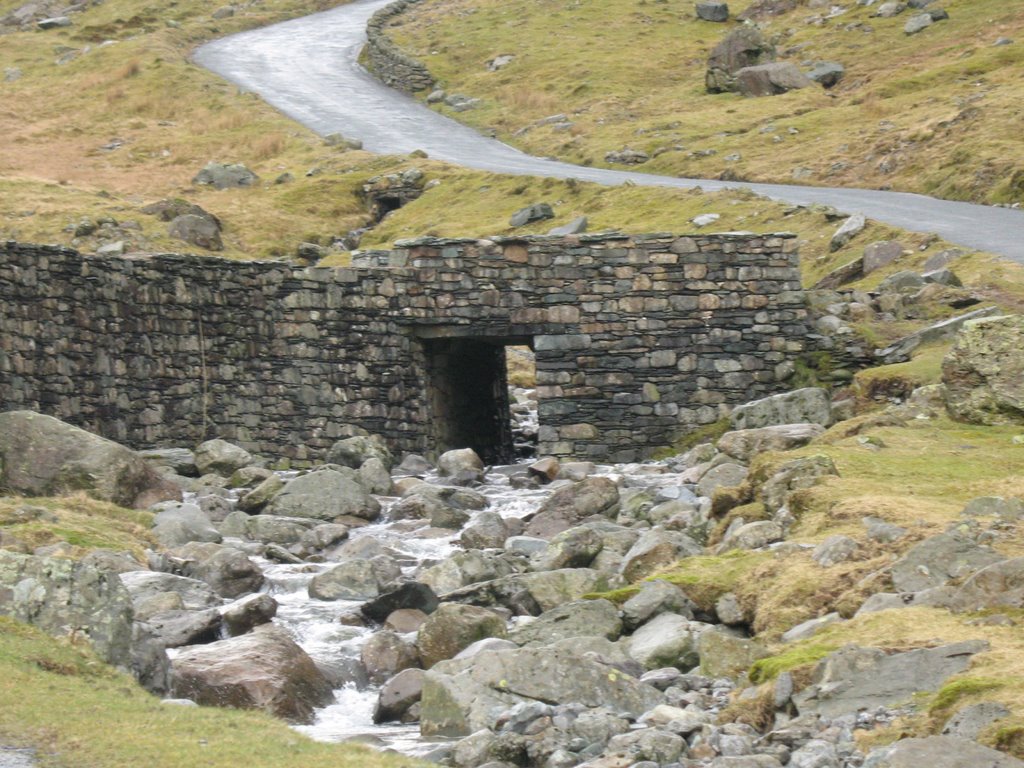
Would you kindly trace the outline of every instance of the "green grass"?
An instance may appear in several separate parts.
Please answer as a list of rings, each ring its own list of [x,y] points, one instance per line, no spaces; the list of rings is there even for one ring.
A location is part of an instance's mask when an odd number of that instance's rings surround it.
[[[181,707],[163,704],[128,677],[99,662],[87,649],[53,639],[25,625],[0,617],[0,726],[0,744],[36,748],[40,765],[67,768],[121,768],[127,765],[167,768],[195,765],[210,768],[234,768],[239,765],[266,768],[294,765],[306,768],[397,768],[418,765],[413,759],[382,754],[360,746],[316,743],[290,729],[285,723],[262,713],[222,709]]]
[[[781,673],[814,664],[837,649],[836,645],[811,643],[786,650],[779,654],[756,661],[750,669],[749,676],[752,683],[759,684],[773,680]]]
[[[79,557],[93,549],[105,549],[130,552],[144,563],[144,550],[157,544],[150,534],[153,516],[152,512],[127,509],[92,499],[81,493],[72,496],[49,498],[0,497],[0,532],[7,548],[14,548],[15,542],[21,542],[23,550],[30,551],[37,547],[63,542],[71,545],[70,555]],[[48,514],[37,517],[18,512],[25,506],[43,508]]]
[[[751,99],[731,94],[708,95],[703,88],[707,54],[734,24],[712,24],[695,19],[692,6],[633,0],[593,3],[520,0],[429,0],[397,19],[391,34],[398,44],[424,62],[446,90],[483,99],[480,108],[452,115],[535,154],[555,156],[586,165],[606,165],[605,153],[628,146],[653,156],[641,169],[671,175],[769,181],[896,188],[960,199],[994,202],[1020,201],[1024,195],[1024,166],[1014,148],[1018,140],[1013,127],[1022,93],[1024,19],[1016,8],[996,0],[949,0],[944,5],[952,17],[910,38],[902,32],[910,12],[891,19],[870,18],[874,8],[848,5],[842,17],[818,25],[807,21],[828,11],[799,5],[793,12],[759,23],[790,62],[837,60],[848,69],[844,80],[830,92],[813,87],[771,98]],[[514,61],[496,73],[488,71],[484,62],[501,53],[515,53]],[[572,126],[538,125],[538,121],[553,114],[564,114]],[[993,47],[999,35],[1019,40],[1015,45]],[[751,3],[738,3],[734,14]]]

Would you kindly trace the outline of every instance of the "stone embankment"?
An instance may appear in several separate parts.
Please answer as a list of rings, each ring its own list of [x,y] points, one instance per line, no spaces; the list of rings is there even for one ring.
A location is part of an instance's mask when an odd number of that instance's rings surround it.
[[[368,59],[370,70],[387,85],[409,93],[414,93],[434,88],[435,81],[425,65],[401,50],[390,38],[387,33],[387,26],[395,18],[400,15],[411,5],[421,0],[397,0],[373,14],[367,25],[367,42],[364,50]]]

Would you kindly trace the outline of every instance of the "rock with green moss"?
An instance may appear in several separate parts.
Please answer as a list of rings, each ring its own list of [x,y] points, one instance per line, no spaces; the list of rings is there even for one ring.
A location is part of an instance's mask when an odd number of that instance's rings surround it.
[[[946,408],[954,419],[970,423],[991,425],[1024,423],[1024,314],[973,320],[965,323],[956,337],[952,348],[943,361],[942,370],[943,382],[946,387]]]
[[[701,673],[713,677],[726,677],[731,678],[746,672],[757,660],[768,657],[768,651],[761,643],[720,626],[699,634],[698,649]]]

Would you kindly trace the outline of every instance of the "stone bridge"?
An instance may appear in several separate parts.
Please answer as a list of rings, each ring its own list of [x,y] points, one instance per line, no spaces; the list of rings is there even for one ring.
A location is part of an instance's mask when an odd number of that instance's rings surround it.
[[[720,419],[722,408],[776,391],[803,349],[807,332],[795,242],[790,235],[607,235],[401,241],[394,250],[361,252],[351,268],[299,268],[280,262],[239,262],[180,254],[100,259],[58,247],[5,243],[0,250],[0,410],[29,409],[51,414],[135,447],[190,445],[217,435],[260,453],[301,463],[318,459],[334,441],[363,429],[384,436],[394,451],[434,454],[452,447],[473,446],[491,463],[510,459],[511,444],[504,346],[528,345],[536,352],[541,454],[615,462],[642,459],[689,430]]]

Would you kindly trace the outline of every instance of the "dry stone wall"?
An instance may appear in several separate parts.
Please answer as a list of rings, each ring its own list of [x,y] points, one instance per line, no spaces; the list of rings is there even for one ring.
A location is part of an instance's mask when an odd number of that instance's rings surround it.
[[[721,408],[779,390],[787,363],[803,351],[807,331],[795,242],[790,236],[716,235],[686,237],[658,234],[403,241],[392,251],[363,252],[351,268],[322,268],[177,255],[113,258],[88,257],[64,248],[7,243],[0,250],[0,410],[29,408],[57,416],[133,446],[186,445],[217,435],[261,453],[303,461],[319,459],[333,442],[358,427],[384,436],[395,450],[431,453],[451,447],[449,422],[461,412],[445,399],[453,386],[466,399],[490,382],[497,422],[503,420],[499,356],[479,353],[481,347],[526,342],[536,349],[542,453],[614,461],[639,460],[686,431],[720,418]]]
[[[432,89],[435,82],[426,66],[400,49],[389,37],[386,30],[389,22],[401,14],[410,6],[422,0],[397,0],[372,15],[367,26],[367,41],[365,49],[370,70],[387,85],[411,93]]]

